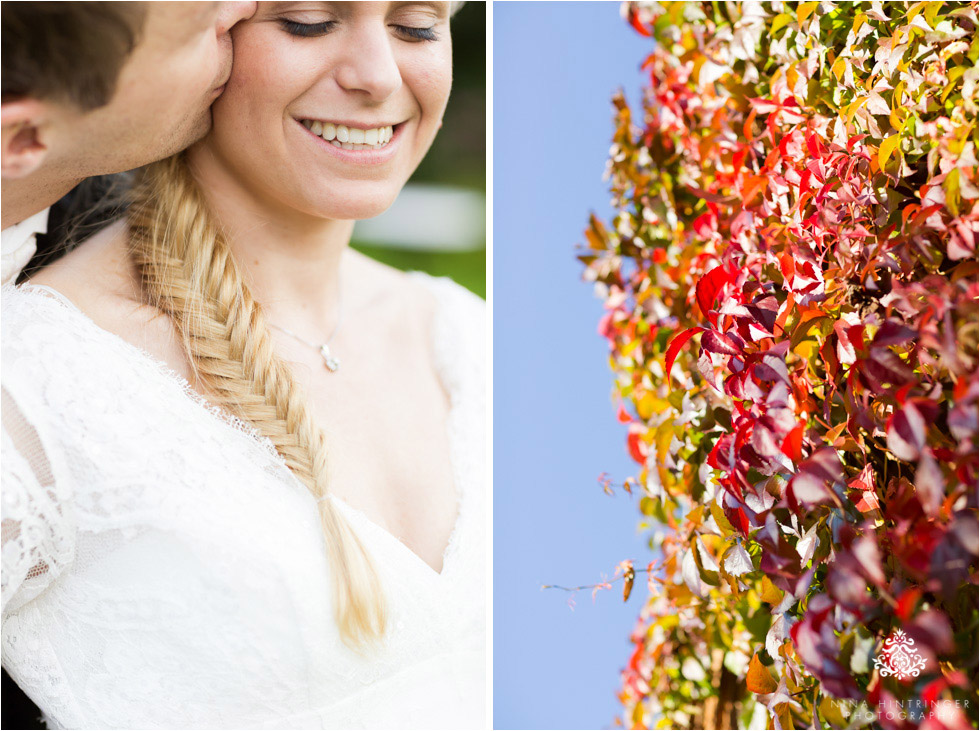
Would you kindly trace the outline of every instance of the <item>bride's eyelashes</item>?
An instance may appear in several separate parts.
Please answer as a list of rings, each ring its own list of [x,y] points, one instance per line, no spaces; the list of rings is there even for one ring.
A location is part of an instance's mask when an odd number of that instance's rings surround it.
[[[434,27],[424,28],[409,26],[394,25],[394,29],[401,34],[418,41],[433,41],[437,40],[437,36],[434,31]]]
[[[335,29],[338,21],[326,21],[314,23],[303,23],[281,18],[280,23],[285,31],[292,35],[300,37],[315,37],[328,34]],[[406,40],[414,42],[429,41],[436,41],[438,37],[434,30],[434,26],[425,28],[411,26],[391,25],[393,29]]]
[[[326,21],[315,23],[303,23],[282,18],[281,17],[280,22],[285,31],[294,36],[307,37],[311,37],[325,35],[334,29],[336,25],[336,21]]]

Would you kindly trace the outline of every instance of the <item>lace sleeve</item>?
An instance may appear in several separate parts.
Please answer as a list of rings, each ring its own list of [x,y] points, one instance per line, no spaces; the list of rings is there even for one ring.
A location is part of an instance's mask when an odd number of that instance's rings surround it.
[[[75,523],[70,504],[70,488],[52,462],[39,434],[7,389],[0,390],[0,414],[2,418],[2,453],[0,457],[0,527],[2,531],[2,571],[0,577],[3,618],[37,596],[74,560]]]

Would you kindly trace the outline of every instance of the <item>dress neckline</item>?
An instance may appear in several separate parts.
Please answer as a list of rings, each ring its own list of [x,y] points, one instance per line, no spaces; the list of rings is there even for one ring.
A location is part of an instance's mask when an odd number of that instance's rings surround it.
[[[449,395],[450,403],[445,425],[449,446],[451,471],[456,502],[456,516],[447,544],[443,550],[441,572],[434,568],[393,533],[362,511],[331,492],[328,496],[348,517],[360,522],[407,555],[409,559],[436,581],[445,580],[451,575],[450,568],[457,550],[466,494],[460,476],[460,448],[453,427],[458,415],[459,401],[452,379],[446,375],[447,365],[440,356],[439,345],[446,316],[446,307],[434,285],[447,277],[437,277],[421,271],[411,270],[404,273],[415,279],[421,279],[428,290],[436,298],[437,304],[430,328],[430,350],[437,376],[444,391]],[[100,326],[65,295],[53,287],[27,281],[11,287],[22,294],[39,294],[49,301],[53,300],[85,322],[87,326],[118,345],[133,358],[165,380],[178,387],[191,403],[224,426],[242,434],[256,447],[260,449],[314,501],[306,486],[293,474],[269,438],[263,435],[250,424],[211,402],[168,364],[121,336]]]

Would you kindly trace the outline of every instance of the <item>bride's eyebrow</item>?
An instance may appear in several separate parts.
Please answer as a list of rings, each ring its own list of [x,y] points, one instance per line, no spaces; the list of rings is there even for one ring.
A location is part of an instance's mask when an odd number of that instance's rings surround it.
[[[295,9],[299,8],[316,10],[325,8],[328,6],[335,5],[338,3],[330,2],[305,2],[294,0],[293,1],[275,2],[271,2],[267,4],[268,11],[272,13],[280,12],[284,10]]]
[[[391,3],[390,11],[395,11],[404,7],[417,7],[428,8],[434,11],[440,19],[448,16],[450,3],[446,2],[441,2],[422,0],[405,0]]]

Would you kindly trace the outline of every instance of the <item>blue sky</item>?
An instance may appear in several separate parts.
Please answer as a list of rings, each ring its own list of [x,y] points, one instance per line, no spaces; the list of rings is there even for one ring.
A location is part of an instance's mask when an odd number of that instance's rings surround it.
[[[635,102],[642,83],[639,66],[652,47],[620,18],[618,2],[498,2],[494,4],[494,242],[494,728],[605,728],[617,717],[619,673],[630,655],[629,635],[642,602],[642,577],[636,595],[625,606],[617,592],[601,591],[594,604],[589,592],[579,592],[572,612],[564,592],[540,590],[543,583],[574,585],[595,583],[625,558],[649,559],[637,528],[636,503],[619,490],[614,498],[604,495],[596,479],[604,471],[620,482],[637,468],[626,454],[624,427],[615,420],[606,342],[595,333],[602,306],[584,281],[575,254],[591,210],[609,219],[609,195],[602,175],[612,132],[611,93],[621,86]]]

